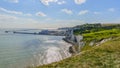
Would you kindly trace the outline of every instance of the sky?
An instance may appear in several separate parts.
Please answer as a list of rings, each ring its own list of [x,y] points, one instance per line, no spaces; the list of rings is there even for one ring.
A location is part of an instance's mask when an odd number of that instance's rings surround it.
[[[0,28],[55,28],[66,27],[70,27],[87,23],[120,23],[120,0],[0,0]]]

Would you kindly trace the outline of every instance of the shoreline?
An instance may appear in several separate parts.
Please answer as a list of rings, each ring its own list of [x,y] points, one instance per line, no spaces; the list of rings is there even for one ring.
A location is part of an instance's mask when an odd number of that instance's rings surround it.
[[[76,49],[77,45],[75,44],[78,44],[74,42],[65,38],[61,39],[63,40],[67,43],[71,44],[72,46],[69,47],[69,53],[72,55],[70,56],[75,55],[78,53],[77,47]]]

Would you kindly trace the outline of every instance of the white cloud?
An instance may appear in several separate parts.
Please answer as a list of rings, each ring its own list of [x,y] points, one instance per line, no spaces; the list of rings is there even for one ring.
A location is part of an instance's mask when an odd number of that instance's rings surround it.
[[[24,13],[21,12],[8,10],[4,8],[0,8],[0,12],[1,11],[8,13],[15,14],[19,14],[20,15]]]
[[[61,27],[73,27],[73,26],[79,25],[85,23],[84,21],[81,20],[73,20],[73,19],[70,19],[70,20],[60,20],[60,19],[58,19],[53,22],[54,24],[53,25],[57,27],[61,28]],[[55,23],[54,22],[55,22]]]
[[[24,15],[26,16],[31,16],[33,15],[28,13],[26,14]]]
[[[72,27],[79,24],[83,24],[84,22],[80,20],[67,20],[53,19],[49,18],[51,19],[37,20],[36,20],[29,18],[22,18],[10,15],[8,15],[0,14],[0,24],[1,28],[43,28],[41,29],[46,28],[55,28],[68,27]]]
[[[63,1],[56,2],[60,5],[65,4],[67,2]]]
[[[73,1],[77,4],[81,4],[80,5],[86,2],[86,0],[75,0]]]
[[[47,16],[45,13],[41,12],[37,12],[36,15],[36,16],[40,16],[44,17]]]
[[[116,10],[113,8],[109,8],[108,11],[113,12]]]
[[[35,20],[30,18],[25,18],[17,17],[12,15],[0,14],[0,27],[3,28],[44,28],[43,24],[44,25],[44,23],[42,23],[42,21]],[[41,25],[42,25],[42,26],[41,27]]]
[[[58,1],[59,0],[40,0],[42,4],[46,5],[46,6],[50,5],[48,4],[54,2],[54,3]]]
[[[73,13],[72,10],[66,9],[62,9],[61,11],[67,14],[72,14]]]
[[[19,0],[5,0],[12,3],[19,3]]]
[[[15,11],[10,10],[3,8],[0,7],[0,11],[2,11],[6,13],[19,15],[30,16],[31,16],[33,15],[29,13],[25,14],[23,12]]]
[[[99,12],[95,12],[93,13],[97,15],[98,14],[102,14]]]
[[[79,12],[78,15],[83,15],[88,13],[90,11],[86,10],[83,10]]]
[[[55,3],[59,5],[65,4],[67,2],[63,0],[40,0],[42,4],[46,5],[47,6],[51,5],[49,4],[51,3]]]
[[[0,21],[3,21],[1,20],[5,21],[5,19],[11,19],[9,20],[13,19],[16,20],[18,18],[14,16],[5,15],[1,15],[0,13]]]

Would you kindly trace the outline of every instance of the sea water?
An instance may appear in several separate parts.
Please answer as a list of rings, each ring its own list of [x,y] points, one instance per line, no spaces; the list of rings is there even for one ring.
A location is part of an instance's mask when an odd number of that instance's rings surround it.
[[[36,66],[44,64],[46,64],[58,61],[71,56],[71,54],[69,52],[69,46],[71,46],[71,45],[67,43],[62,40],[63,36],[56,36],[40,35],[24,34],[15,34],[11,32],[9,33],[5,33],[5,29],[0,29],[0,68],[25,68],[29,66]],[[37,32],[41,30],[23,30],[25,33],[25,31],[30,32]],[[16,31],[12,29],[11,29],[11,31]]]

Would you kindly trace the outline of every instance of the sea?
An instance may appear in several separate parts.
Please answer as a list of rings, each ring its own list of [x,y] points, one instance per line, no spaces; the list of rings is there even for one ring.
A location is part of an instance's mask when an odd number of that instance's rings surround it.
[[[69,52],[69,46],[70,48],[71,44],[67,43],[61,39],[65,37],[63,36],[57,36],[41,35],[25,34],[16,34],[12,32],[14,31],[31,32],[39,32],[42,30],[40,29],[0,29],[0,68],[22,68],[33,67],[45,64],[49,64],[50,63],[59,61],[66,58],[70,57],[72,55]],[[10,31],[8,33],[4,32],[6,31]]]

